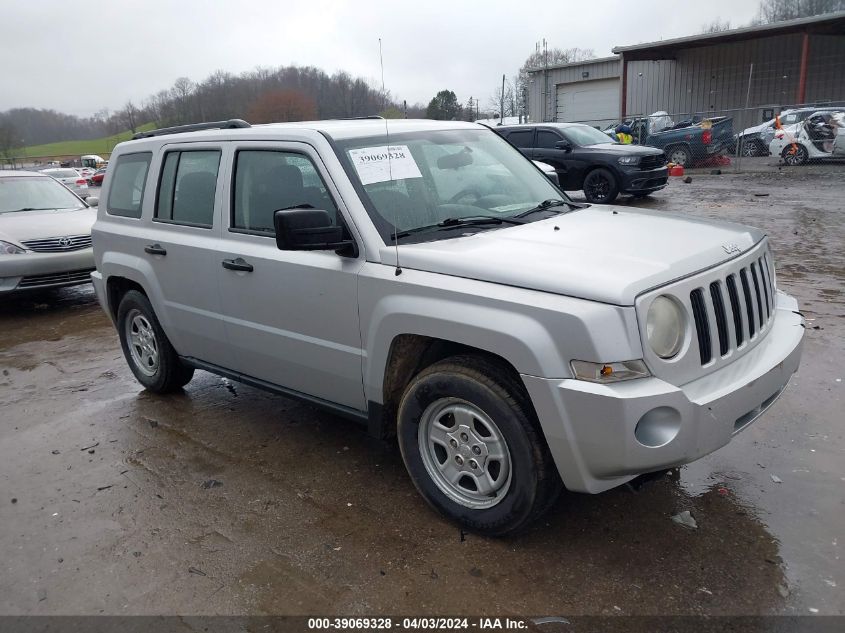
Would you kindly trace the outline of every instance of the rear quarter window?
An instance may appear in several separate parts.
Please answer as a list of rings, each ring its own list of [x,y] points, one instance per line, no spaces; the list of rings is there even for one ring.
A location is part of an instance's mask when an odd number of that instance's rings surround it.
[[[533,130],[517,130],[509,133],[506,138],[509,142],[519,148],[531,148],[533,140]]]
[[[152,155],[151,151],[141,153],[125,154],[118,157],[111,175],[110,187],[107,204],[107,211],[110,215],[133,218],[141,218],[143,195]]]

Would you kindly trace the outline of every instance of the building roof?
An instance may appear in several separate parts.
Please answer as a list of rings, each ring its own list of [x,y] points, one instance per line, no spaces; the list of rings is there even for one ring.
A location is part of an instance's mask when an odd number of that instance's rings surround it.
[[[822,15],[767,24],[745,27],[718,32],[702,34],[627,46],[617,46],[612,49],[614,53],[622,54],[627,60],[640,59],[668,59],[678,50],[754,39],[771,36],[805,32],[817,34],[845,35],[845,10]]]
[[[619,61],[620,57],[619,55],[614,55],[612,56],[592,59],[574,62],[570,62],[553,64],[531,68],[526,71],[529,73],[533,73],[540,72],[547,69],[548,70],[583,66],[587,66],[600,63]]]

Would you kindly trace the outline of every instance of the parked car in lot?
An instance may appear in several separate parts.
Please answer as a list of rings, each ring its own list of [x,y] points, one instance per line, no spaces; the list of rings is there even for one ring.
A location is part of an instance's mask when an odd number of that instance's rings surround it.
[[[90,185],[101,186],[106,173],[106,169],[102,168],[93,173],[90,179]]]
[[[93,232],[97,271],[91,275],[100,303],[115,325],[126,360],[141,385],[158,394],[181,389],[198,368],[322,406],[365,424],[374,437],[396,436],[411,481],[432,506],[472,530],[497,536],[521,529],[544,513],[561,487],[592,494],[623,484],[639,474],[690,462],[725,445],[773,404],[798,366],[804,329],[796,301],[776,289],[773,256],[764,232],[733,224],[641,210],[572,203],[539,169],[490,129],[464,122],[351,120],[259,126],[233,120],[145,133],[116,147]]]
[[[694,160],[704,159],[722,153],[733,145],[733,127],[732,119],[727,117],[714,117],[707,119],[696,117],[677,123],[665,112],[656,112],[647,117],[628,119],[623,122],[630,127],[635,144],[652,146],[664,150],[669,162],[686,167]],[[615,129],[615,124],[606,131]]]
[[[40,171],[40,173],[51,177],[59,181],[74,193],[85,200],[90,194],[87,178],[81,175],[73,168],[49,168]]]
[[[0,171],[0,295],[26,290],[50,288],[88,283],[95,265],[91,243],[91,229],[97,213],[85,202],[51,177],[39,173],[22,171]],[[96,205],[97,199],[91,198],[91,204]]]
[[[770,152],[775,156],[780,156],[785,164],[793,166],[804,164],[811,160],[817,160],[835,158],[845,158],[845,110],[837,111],[821,111],[808,116],[794,131],[786,130],[779,130],[770,144]]]
[[[607,135],[587,125],[570,123],[545,123],[529,125],[501,126],[493,129],[518,148],[527,157],[551,165],[558,175],[560,187],[567,191],[583,190],[586,198],[590,202],[605,204],[613,203],[619,193],[644,196],[665,187],[668,179],[667,160],[663,151],[654,148],[620,144],[609,139]]]

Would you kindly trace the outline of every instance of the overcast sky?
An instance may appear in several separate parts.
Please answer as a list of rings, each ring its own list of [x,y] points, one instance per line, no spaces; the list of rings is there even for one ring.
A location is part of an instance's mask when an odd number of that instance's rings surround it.
[[[378,38],[383,39],[385,84],[395,98],[427,103],[439,89],[453,89],[463,103],[472,95],[486,104],[504,72],[512,77],[539,40],[546,38],[550,46],[592,48],[599,57],[609,55],[613,46],[691,35],[716,18],[744,26],[756,13],[759,0],[709,0],[696,4],[658,0],[577,0],[486,0],[482,1],[400,0],[307,1],[259,0],[98,0],[75,2],[68,0],[3,0],[3,17],[0,21],[0,110],[29,106],[87,116],[102,108],[118,109],[129,99],[138,102],[173,83],[180,75],[199,81],[218,68],[235,73],[255,68],[294,64],[318,66],[330,73],[342,69],[380,85]]]

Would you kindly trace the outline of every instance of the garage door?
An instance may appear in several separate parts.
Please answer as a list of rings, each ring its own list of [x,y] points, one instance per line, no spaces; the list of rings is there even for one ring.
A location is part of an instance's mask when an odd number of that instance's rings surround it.
[[[557,89],[556,121],[561,122],[581,122],[593,125],[609,124],[618,120],[620,103],[620,82],[619,78],[580,82],[571,84],[558,84]]]

